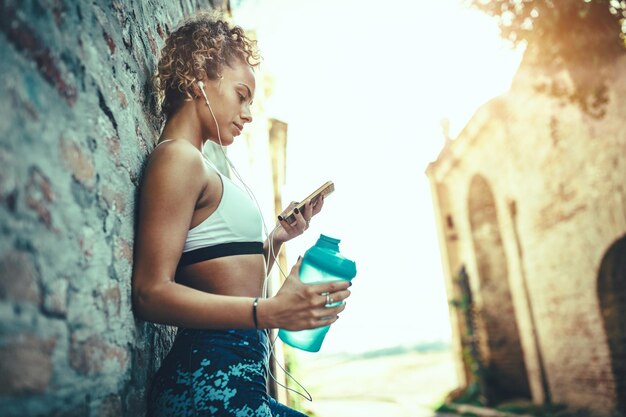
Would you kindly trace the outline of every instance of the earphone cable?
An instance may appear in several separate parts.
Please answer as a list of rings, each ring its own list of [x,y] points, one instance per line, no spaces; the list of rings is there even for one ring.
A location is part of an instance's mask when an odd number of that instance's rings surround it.
[[[265,276],[262,288],[262,292],[263,298],[268,298],[268,292],[269,270],[270,258],[273,259],[284,279],[288,277],[282,269],[274,252],[273,241],[273,234],[280,225],[277,225],[268,233],[267,225],[258,201],[252,191],[243,180],[233,164],[225,153],[221,138],[219,126],[203,87],[203,82],[199,80],[198,85],[204,97],[216,127],[218,139],[220,147],[219,147],[229,166],[255,204],[262,220],[264,234],[268,242],[268,255],[265,264]],[[268,336],[270,351],[276,362],[286,375],[291,379],[306,392],[306,396],[300,392],[282,384],[273,374],[270,368],[268,359],[265,364],[266,371],[277,384],[286,389],[301,396],[309,401],[312,401],[312,397],[306,388],[295,379],[280,363],[275,354],[274,346],[277,338],[271,339],[271,333],[270,329],[264,329]],[[208,158],[202,151],[203,157]]]

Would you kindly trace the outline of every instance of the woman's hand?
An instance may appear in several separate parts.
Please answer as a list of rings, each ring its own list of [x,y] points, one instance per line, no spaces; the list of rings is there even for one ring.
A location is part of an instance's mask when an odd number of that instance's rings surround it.
[[[304,284],[299,279],[299,273],[302,257],[293,267],[283,285],[274,297],[260,301],[257,314],[260,328],[281,328],[287,330],[301,330],[315,328],[332,324],[338,319],[338,314],[345,309],[345,301],[350,295],[348,288],[351,285],[349,281],[343,280],[320,284]],[[341,302],[340,306],[332,307],[326,307],[327,303],[331,304]]]
[[[290,223],[285,220],[282,216],[278,216],[279,221],[278,225],[273,234],[273,237],[275,244],[279,245],[288,241],[300,235],[306,230],[308,229],[311,218],[320,212],[324,204],[324,199],[323,195],[321,195],[313,201],[307,201],[303,207],[303,210],[296,210],[294,213],[295,220]],[[293,202],[282,212],[284,213],[289,211],[295,207],[297,203]]]

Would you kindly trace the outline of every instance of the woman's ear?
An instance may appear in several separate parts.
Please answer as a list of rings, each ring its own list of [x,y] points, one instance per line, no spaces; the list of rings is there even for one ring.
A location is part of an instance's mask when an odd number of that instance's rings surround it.
[[[199,79],[197,79],[192,83],[191,87],[194,99],[202,98],[203,94],[201,89],[206,88],[206,84],[203,80]]]
[[[205,94],[209,94],[209,92],[219,90],[219,83],[222,81],[223,77],[223,76],[215,80],[209,79],[196,79],[192,84],[191,88],[195,99],[204,97],[202,89],[203,89]]]
[[[197,76],[191,86],[194,98],[202,98],[203,96],[201,89],[202,88],[206,87],[206,82],[208,79],[204,70],[202,70],[196,74]]]

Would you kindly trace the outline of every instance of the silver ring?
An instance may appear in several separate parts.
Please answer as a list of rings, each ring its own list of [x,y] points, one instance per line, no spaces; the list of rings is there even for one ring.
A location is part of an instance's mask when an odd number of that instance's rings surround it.
[[[309,227],[310,221],[311,220],[305,220],[306,222],[306,226]]]
[[[325,293],[326,297],[326,300],[325,307],[331,307],[334,302],[334,300],[330,293]]]

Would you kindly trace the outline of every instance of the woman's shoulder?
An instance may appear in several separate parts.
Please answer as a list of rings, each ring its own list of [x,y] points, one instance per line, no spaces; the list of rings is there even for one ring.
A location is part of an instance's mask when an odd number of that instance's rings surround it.
[[[178,182],[183,181],[189,185],[196,183],[202,186],[205,169],[202,153],[190,143],[183,140],[171,140],[160,144],[151,152],[146,163],[146,168],[144,174],[144,179],[153,178],[163,181],[169,181],[173,180]]]
[[[184,140],[168,140],[157,145],[149,155],[147,163],[147,167],[152,168],[163,168],[189,171],[187,170],[195,171],[203,169],[204,166],[202,153],[190,143]]]

